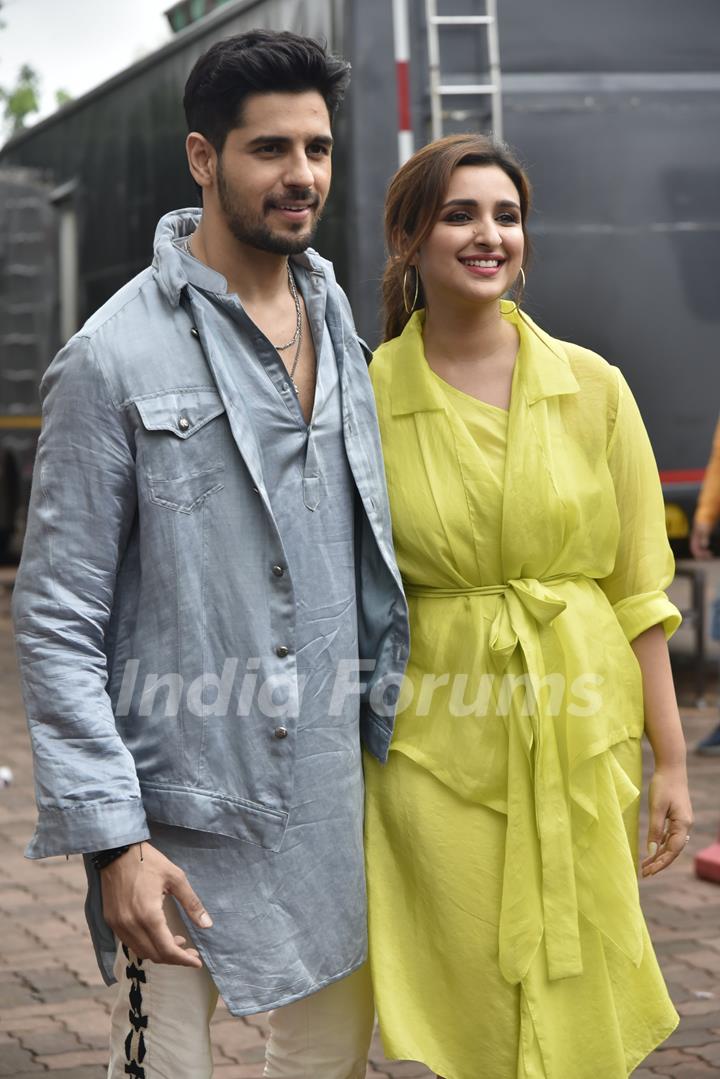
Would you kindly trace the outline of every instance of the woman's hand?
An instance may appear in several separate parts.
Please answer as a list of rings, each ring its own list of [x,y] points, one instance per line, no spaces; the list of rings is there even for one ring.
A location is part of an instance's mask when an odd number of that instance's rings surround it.
[[[693,820],[686,770],[684,764],[671,767],[657,767],[651,781],[648,796],[650,816],[648,832],[648,854],[641,864],[642,877],[647,877],[659,873],[673,862],[686,848]]]
[[[651,876],[666,868],[685,848],[692,823],[692,811],[688,789],[685,742],[675,694],[667,644],[662,624],[657,624],[637,636],[631,643],[641,669],[645,711],[645,730],[654,752],[655,770],[649,789],[649,806],[650,814],[647,855],[641,864],[642,877]]]

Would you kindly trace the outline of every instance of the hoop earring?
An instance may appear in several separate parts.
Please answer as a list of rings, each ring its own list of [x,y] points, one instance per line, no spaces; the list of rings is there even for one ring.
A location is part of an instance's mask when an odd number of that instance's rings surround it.
[[[419,292],[419,274],[416,266],[411,267],[415,271],[415,289],[412,304],[408,306],[407,295],[407,276],[411,266],[407,266],[403,275],[402,286],[403,301],[405,310],[407,314],[412,314],[417,303]]]
[[[526,276],[523,267],[520,267],[518,276],[521,280],[521,285],[513,300],[514,307],[509,313],[515,313],[519,311],[526,286]]]

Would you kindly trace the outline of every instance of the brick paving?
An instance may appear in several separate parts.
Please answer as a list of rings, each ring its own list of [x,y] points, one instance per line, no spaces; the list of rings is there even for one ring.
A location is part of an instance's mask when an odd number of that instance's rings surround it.
[[[100,1079],[106,1075],[108,1020],[112,991],[101,984],[83,916],[84,874],[80,859],[50,859],[31,863],[22,857],[34,820],[30,758],[17,681],[8,614],[8,570],[0,574],[0,764],[12,767],[16,781],[0,794],[0,1076],[22,1079]],[[658,955],[682,1020],[677,1032],[633,1073],[634,1079],[663,1076],[690,1079],[720,1075],[720,886],[696,880],[689,855],[673,870],[642,885],[644,907]],[[235,1019],[220,1005],[213,1021],[215,1079],[260,1079],[267,1024],[264,1015]],[[697,819],[689,854],[714,840],[720,823],[720,759],[691,757],[689,770]],[[430,1073],[418,1063],[386,1061],[376,1035],[366,1076],[394,1079],[428,1079]],[[707,709],[683,708],[683,717],[689,742],[693,743],[714,723],[717,705],[713,691]]]

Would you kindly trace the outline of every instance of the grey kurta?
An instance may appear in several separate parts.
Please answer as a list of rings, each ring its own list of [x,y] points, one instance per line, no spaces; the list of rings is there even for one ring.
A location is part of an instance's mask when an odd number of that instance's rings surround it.
[[[250,1012],[309,992],[360,963],[365,949],[364,904],[360,850],[360,779],[356,738],[380,760],[386,760],[408,648],[407,610],[394,555],[377,420],[366,365],[346,300],[329,263],[311,250],[293,257],[321,350],[317,421],[309,435],[262,369],[263,359],[279,368],[269,343],[243,313],[222,275],[182,253],[175,243],[195,230],[202,212],[195,208],[170,212],[157,225],[153,263],[107,301],[57,355],[41,383],[43,415],[23,557],[13,597],[16,637],[35,768],[39,820],[27,853],[34,858],[82,852],[88,872],[88,919],[102,973],[109,982],[117,945],[101,913],[99,878],[87,853],[154,838],[180,861],[215,917],[215,926],[195,934],[233,1010]],[[360,655],[362,678],[338,678],[345,706],[328,708],[329,673],[346,648]],[[285,715],[269,714],[261,698],[269,685],[285,691]],[[252,371],[265,374],[265,383],[238,381]],[[319,569],[297,564],[308,551]],[[353,557],[350,534],[350,504],[355,524]],[[347,460],[357,494],[343,472]]]
[[[366,955],[366,922],[362,843],[362,788],[357,695],[350,694],[337,714],[330,715],[336,667],[343,660],[355,661],[358,655],[353,530],[355,490],[342,439],[340,386],[334,353],[325,326],[326,279],[297,269],[296,275],[312,328],[318,362],[315,404],[309,427],[306,423],[285,367],[232,297],[198,295],[217,338],[243,359],[231,367],[236,390],[247,402],[262,456],[263,474],[295,586],[297,610],[297,665],[301,689],[295,784],[286,835],[278,853],[220,836],[150,824],[153,840],[168,857],[183,867],[214,919],[213,930],[199,934],[190,930],[225,1002],[237,1014],[261,1010],[297,999],[354,970]],[[237,334],[251,336],[256,363],[245,361],[251,349],[237,347]],[[278,707],[278,726],[282,726],[282,707]]]

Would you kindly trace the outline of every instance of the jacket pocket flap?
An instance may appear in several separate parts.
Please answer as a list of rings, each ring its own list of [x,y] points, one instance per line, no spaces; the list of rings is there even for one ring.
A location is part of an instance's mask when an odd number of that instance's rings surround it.
[[[167,431],[182,439],[188,438],[225,411],[221,396],[214,390],[201,388],[196,390],[179,390],[138,399],[134,401],[143,425],[148,431]]]

